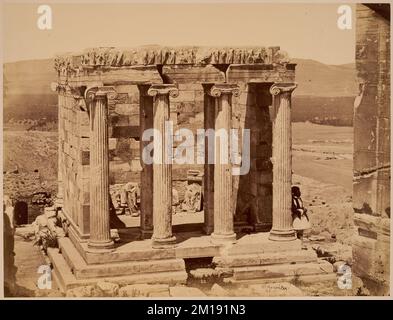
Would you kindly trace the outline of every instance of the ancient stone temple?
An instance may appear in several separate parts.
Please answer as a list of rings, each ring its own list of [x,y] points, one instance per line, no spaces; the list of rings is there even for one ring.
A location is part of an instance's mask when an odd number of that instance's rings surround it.
[[[320,262],[313,251],[303,249],[292,228],[291,206],[291,95],[295,87],[295,66],[278,47],[260,48],[142,47],[133,49],[97,48],[78,54],[59,56],[55,61],[58,78],[57,88],[59,103],[59,184],[58,205],[64,217],[68,236],[59,240],[59,250],[50,250],[49,254],[54,266],[54,277],[60,288],[64,289],[104,278],[123,283],[184,283],[187,277],[185,261],[191,258],[212,258],[217,270],[224,268],[234,282],[257,278],[287,278],[300,277],[320,280],[324,277],[332,277],[332,266],[324,261]],[[198,128],[221,130],[250,129],[249,155],[250,165],[244,174],[232,175],[235,164],[203,162],[180,164],[172,162],[171,148],[164,139],[162,146],[154,151],[154,156],[168,161],[149,163],[143,162],[143,149],[150,143],[140,138],[147,129],[154,129],[163,134],[173,134],[164,122],[171,119],[175,130],[188,127],[194,134]],[[203,172],[203,201],[204,221],[200,225],[180,229],[172,224],[172,187],[181,174],[191,168]],[[140,205],[141,211],[139,226],[118,228],[120,240],[115,242],[111,234],[110,197],[112,185],[139,180],[141,193]],[[214,144],[214,156],[228,156],[228,149]],[[205,143],[205,161],[210,156]],[[244,161],[245,145],[239,154]]]

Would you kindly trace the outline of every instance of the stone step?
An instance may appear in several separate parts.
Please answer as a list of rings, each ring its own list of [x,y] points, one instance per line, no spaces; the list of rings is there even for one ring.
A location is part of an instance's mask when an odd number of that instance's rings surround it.
[[[63,257],[69,266],[72,272],[76,269],[80,269],[86,266],[86,263],[83,257],[82,257],[69,238],[65,237],[64,238],[60,238],[58,239],[59,251],[63,256]]]
[[[294,276],[285,276],[287,277],[270,278],[246,279],[240,280],[236,280],[232,277],[233,278],[225,278],[223,281],[228,284],[243,284],[241,285],[250,284],[261,284],[281,282],[290,282],[294,280]],[[316,282],[320,283],[321,282],[337,282],[337,275],[334,273],[327,273],[329,274],[306,275],[301,275],[296,278],[303,283],[309,283],[311,284]]]
[[[169,292],[171,297],[205,297],[206,295],[204,292],[199,289],[194,287],[180,286],[174,286],[176,287],[171,287],[169,288]]]
[[[63,257],[63,255],[59,253],[57,249],[53,248],[48,248],[48,254],[53,266],[52,279],[61,292],[65,292],[70,289],[82,286],[94,285],[96,283],[104,280],[112,283],[116,283],[122,286],[133,284],[157,284],[164,283],[172,285],[185,284],[187,277],[185,270],[154,273],[143,273],[125,276],[95,277],[96,278],[77,279],[71,271],[69,266]]]
[[[53,269],[52,270],[52,279],[58,287],[60,291],[64,292],[66,290],[79,285],[84,285],[84,282],[80,282],[76,279],[68,265],[66,261],[56,248],[48,248],[47,253],[50,260],[52,264]]]
[[[233,267],[254,266],[265,265],[286,264],[308,262],[317,262],[318,259],[316,253],[312,250],[297,250],[299,251],[278,252],[272,253],[252,254],[236,255],[216,257],[212,260],[219,267]]]
[[[238,240],[236,244],[229,248],[226,253],[228,255],[234,255],[257,254],[261,254],[265,253],[270,254],[278,252],[284,253],[292,251],[297,251],[301,250],[301,241],[297,239],[292,241],[275,241],[269,240],[269,232],[261,232],[259,233],[247,235]]]
[[[329,262],[325,261],[318,261],[316,262],[304,263],[288,264],[266,265],[261,266],[235,267],[233,270],[233,279],[236,280],[259,279],[262,278],[276,278],[291,277],[295,279],[300,276],[309,275],[320,275],[333,274],[333,266]]]
[[[305,296],[301,289],[288,282],[275,282],[277,283],[257,284],[250,284],[247,288],[253,291],[253,296],[262,297],[298,297]]]
[[[74,245],[85,261],[89,264],[103,264],[119,262],[156,260],[175,259],[200,258],[203,257],[212,257],[220,254],[221,246],[211,242],[211,238],[209,236],[201,235],[199,231],[194,235],[188,232],[188,236],[192,235],[190,238],[186,237],[184,239],[184,234],[177,234],[179,243],[176,246],[163,249],[153,249],[151,246],[151,240],[149,239],[128,242],[117,247],[113,251],[100,253],[96,253],[88,252],[88,245],[84,243],[78,247]],[[76,240],[70,242],[74,244]],[[179,225],[179,227],[183,227],[183,225]]]
[[[185,265],[183,259],[173,259],[169,260],[163,260],[128,262],[112,264],[96,265],[88,265],[84,268],[80,269],[75,269],[74,273],[77,279],[82,279],[100,277],[109,277],[114,275],[121,276],[134,275],[152,273],[168,272],[177,271],[181,271],[185,270]]]
[[[63,257],[68,264],[72,272],[77,279],[83,279],[101,277],[109,277],[114,275],[119,276],[125,276],[137,274],[179,271],[185,270],[184,259],[166,259],[158,260],[136,261],[121,262],[101,264],[87,264],[72,243],[69,238],[62,238],[59,242],[60,251]]]

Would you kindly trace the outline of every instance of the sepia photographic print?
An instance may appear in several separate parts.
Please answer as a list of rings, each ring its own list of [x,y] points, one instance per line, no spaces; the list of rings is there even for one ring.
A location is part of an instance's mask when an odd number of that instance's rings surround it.
[[[3,157],[2,192],[3,211],[2,290],[4,298],[41,298],[191,299],[338,298],[390,297],[390,78],[390,3],[294,2],[188,1],[142,1],[138,2],[72,1],[68,2],[2,1],[2,153]],[[233,305],[220,313],[242,314],[242,305]],[[212,312],[209,308],[193,310],[200,314]],[[160,310],[152,308],[147,314],[160,314]]]

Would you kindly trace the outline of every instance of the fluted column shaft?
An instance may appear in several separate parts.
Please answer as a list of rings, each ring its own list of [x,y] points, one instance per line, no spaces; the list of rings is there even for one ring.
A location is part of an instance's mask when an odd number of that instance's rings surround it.
[[[151,142],[140,140],[140,158],[142,170],[141,173],[141,191],[140,199],[141,221],[140,225],[141,235],[142,238],[151,238],[153,231],[153,192],[151,192],[153,188],[153,164],[148,164],[143,161],[143,149]],[[140,95],[139,101],[140,107],[140,137],[142,137],[145,130],[153,129],[153,97],[147,94],[147,92],[151,85],[139,85],[138,87]]]
[[[154,98],[153,117],[153,127],[161,137],[160,141],[154,138],[153,183],[153,229],[152,244],[154,248],[166,247],[175,243],[176,239],[172,233],[172,146],[170,142],[172,139],[171,133],[168,131],[167,122],[170,118],[170,113],[169,96],[175,97],[178,96],[178,90],[174,85],[168,84],[159,84],[150,86],[148,94]]]
[[[205,135],[204,158],[205,161],[204,166],[204,181],[203,185],[204,189],[203,197],[204,223],[204,232],[209,235],[214,231],[214,163],[209,163],[209,151],[214,151],[214,136],[211,140],[206,133]],[[215,122],[215,98],[210,95],[209,92],[211,88],[211,85],[204,85],[204,128],[207,133],[207,130],[214,130]]]
[[[291,116],[291,95],[297,84],[290,83],[284,84],[275,84],[271,87],[270,92],[273,96],[272,116],[273,118],[273,150],[272,154],[273,170],[273,223],[269,238],[271,240],[281,241],[296,240],[296,234],[292,225],[292,214],[291,210],[292,202],[291,188],[292,180],[292,159]]]
[[[85,94],[89,109],[90,121],[90,238],[88,244],[89,249],[98,250],[108,249],[113,247],[113,242],[110,235],[109,206],[109,157],[108,134],[108,95],[115,96],[116,94],[113,88],[109,87],[96,88],[88,89]]]
[[[232,111],[232,95],[239,96],[239,90],[237,86],[233,84],[222,83],[213,85],[210,90],[210,95],[215,98],[215,119],[214,126],[216,138],[214,147],[215,153],[214,182],[214,230],[210,237],[216,242],[234,242],[236,239],[236,235],[234,232],[234,220],[232,204],[232,167],[230,153],[230,135]],[[225,137],[225,132],[227,140],[225,144],[221,139]]]

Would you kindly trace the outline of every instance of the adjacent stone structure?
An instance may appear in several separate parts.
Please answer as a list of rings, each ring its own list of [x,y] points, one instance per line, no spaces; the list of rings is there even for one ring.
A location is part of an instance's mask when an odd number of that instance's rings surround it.
[[[216,257],[220,268],[235,268],[234,277],[242,280],[254,277],[289,276],[299,268],[292,265],[294,255],[302,268],[309,263],[317,265],[306,269],[304,277],[323,273],[329,276],[333,268],[327,266],[321,267],[314,252],[303,253],[291,225],[291,94],[295,87],[295,66],[278,47],[258,48],[143,47],[125,50],[106,48],[89,49],[85,53],[57,57],[55,63],[58,74],[59,112],[59,179],[62,201],[58,202],[69,224],[68,237],[59,240],[60,252],[48,250],[54,266],[54,278],[63,289],[91,282],[100,277],[109,277],[116,282],[161,282],[184,283],[186,279],[184,258]],[[233,163],[197,163],[188,166],[174,163],[165,141],[154,145],[153,157],[160,161],[150,164],[143,161],[143,148],[148,144],[140,139],[146,129],[156,129],[162,134],[173,134],[165,125],[164,120],[172,120],[174,133],[178,128],[187,127],[196,135],[196,129],[250,129],[250,168],[244,175],[232,176]],[[200,228],[200,236],[182,234],[178,241],[172,225],[172,185],[176,178],[187,173],[189,169],[204,171],[203,191],[204,223]],[[119,230],[121,242],[114,245],[110,237],[109,216],[109,185],[133,181],[141,180],[141,227]],[[254,237],[245,237],[237,244],[236,228],[241,224],[254,229]],[[230,157],[228,146],[214,141],[214,159]],[[278,264],[291,266],[289,272],[267,273],[265,265]],[[261,259],[261,253],[285,251],[280,257]],[[242,272],[249,266],[253,266],[255,273]],[[174,135],[174,149],[179,142]],[[239,150],[241,155],[248,150]]]
[[[3,178],[4,184],[3,183],[4,195],[9,196],[15,208],[15,220],[16,225],[29,224],[33,222],[37,216],[43,213],[44,207],[50,205],[53,200],[52,195],[45,184],[43,182],[39,172],[20,172],[16,170],[12,172],[4,172]]]
[[[357,231],[353,245],[354,273],[362,278],[373,294],[388,294],[390,279],[390,155],[390,10],[389,4],[376,5],[372,4],[364,5],[358,4],[356,12],[357,17],[356,32],[356,66],[360,89],[359,96],[355,99],[354,122],[354,175],[353,194],[354,218]]]

